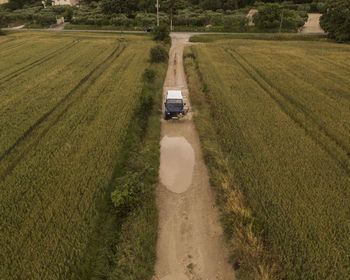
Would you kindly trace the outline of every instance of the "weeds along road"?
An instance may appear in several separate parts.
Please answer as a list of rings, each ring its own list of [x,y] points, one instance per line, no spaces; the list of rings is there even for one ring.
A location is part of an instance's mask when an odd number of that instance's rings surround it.
[[[154,280],[218,279],[223,280],[234,279],[234,273],[227,261],[227,251],[224,245],[222,231],[209,182],[208,171],[203,160],[199,138],[194,124],[190,110],[186,117],[180,120],[168,121],[162,120],[161,137],[160,182],[157,191],[157,201],[159,209],[159,230],[158,235],[156,272]],[[172,45],[169,57],[169,66],[163,92],[164,99],[167,89],[181,89],[184,96],[185,101],[189,106],[188,91],[182,61],[184,47],[188,41],[190,34],[180,33],[172,33]]]

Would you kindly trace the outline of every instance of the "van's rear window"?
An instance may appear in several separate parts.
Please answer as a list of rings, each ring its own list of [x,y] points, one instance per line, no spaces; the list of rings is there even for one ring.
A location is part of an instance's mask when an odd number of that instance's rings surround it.
[[[182,103],[182,99],[167,99],[166,103],[167,102],[169,104],[181,104]]]

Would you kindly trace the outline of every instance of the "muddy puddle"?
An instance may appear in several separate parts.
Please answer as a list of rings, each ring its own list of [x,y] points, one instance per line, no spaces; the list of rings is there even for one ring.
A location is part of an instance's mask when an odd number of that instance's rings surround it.
[[[192,179],[195,159],[194,151],[190,143],[183,137],[172,137],[164,136],[161,142],[160,174],[160,179],[162,184],[166,186],[169,190],[175,193],[181,193],[186,191],[192,183]]]

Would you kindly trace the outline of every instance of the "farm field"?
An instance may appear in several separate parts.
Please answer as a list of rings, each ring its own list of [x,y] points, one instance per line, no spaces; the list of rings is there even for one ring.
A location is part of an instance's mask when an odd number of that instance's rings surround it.
[[[350,63],[350,46],[323,41],[280,41],[231,39],[197,36],[194,41],[209,42],[189,47],[185,52],[185,65],[192,102],[196,110],[196,120],[206,160],[211,172],[212,182],[217,189],[224,228],[232,243],[233,256],[245,271],[240,274],[241,279],[256,279],[250,275],[269,275],[284,279],[346,279],[350,274],[349,258],[350,246]],[[257,265],[264,263],[262,256],[265,249],[268,263],[256,269]],[[249,229],[258,239],[251,238],[250,234],[242,233],[244,227]],[[256,244],[259,238],[263,241],[264,250]],[[239,193],[243,193],[243,199],[239,197]]]
[[[91,237],[98,215],[97,202],[105,197],[115,174],[117,165],[123,160],[120,155],[134,113],[140,104],[140,96],[143,86],[141,77],[143,72],[149,65],[149,49],[156,44],[148,36],[74,33],[23,32],[9,34],[0,38],[0,217],[0,279],[72,279],[72,273],[80,263]]]

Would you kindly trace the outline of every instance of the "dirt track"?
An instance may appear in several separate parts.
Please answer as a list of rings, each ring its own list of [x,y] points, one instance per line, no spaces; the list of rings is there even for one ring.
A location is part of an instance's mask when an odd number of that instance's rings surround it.
[[[157,201],[159,209],[159,226],[157,250],[157,258],[155,280],[187,280],[192,279],[225,280],[234,279],[234,273],[231,267],[227,262],[227,253],[223,241],[223,234],[218,219],[218,213],[214,203],[214,198],[209,183],[208,172],[203,160],[198,135],[196,131],[190,110],[187,116],[180,120],[168,121],[162,120],[160,182],[157,192]],[[184,47],[190,36],[190,34],[172,33],[172,47],[170,51],[169,66],[164,88],[164,96],[168,89],[181,89],[188,105],[188,91],[183,68],[182,57]]]
[[[320,24],[320,16],[321,18],[322,14],[315,13],[311,13],[307,15],[309,16],[307,23],[306,21],[305,25],[301,31],[301,33],[306,34],[323,34],[325,33],[321,27]]]

